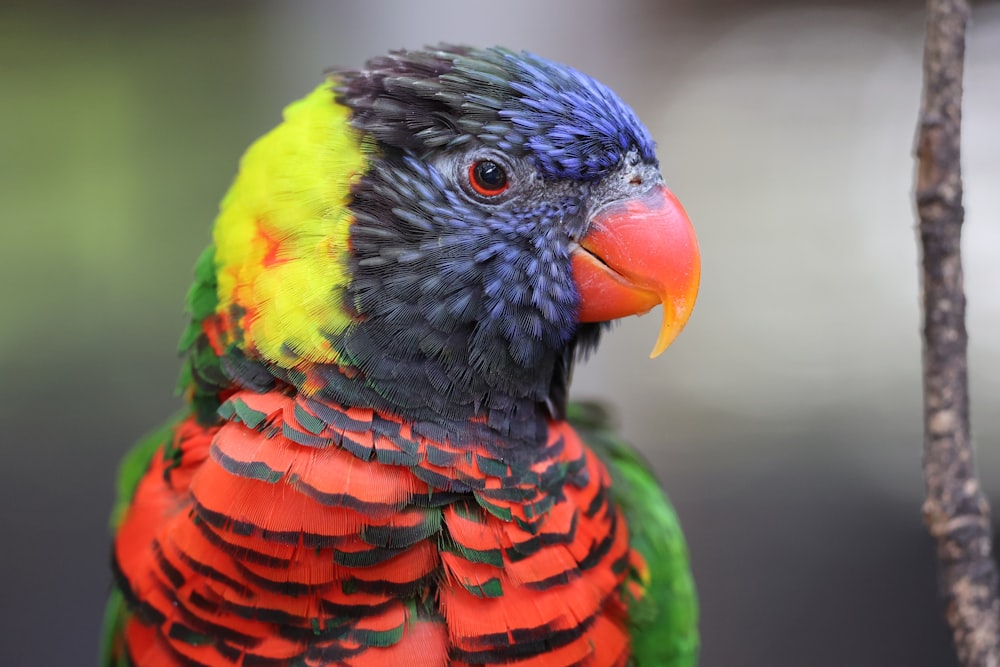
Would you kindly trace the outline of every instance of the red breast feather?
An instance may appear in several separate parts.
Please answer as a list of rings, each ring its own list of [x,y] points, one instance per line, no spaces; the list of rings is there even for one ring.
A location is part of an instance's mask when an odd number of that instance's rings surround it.
[[[408,425],[369,410],[349,409],[282,394],[239,392],[220,411],[230,419],[220,427],[204,428],[191,419],[180,424],[163,455],[155,456],[119,532],[114,553],[121,583],[134,612],[125,632],[129,655],[136,665],[244,665],[407,665],[422,667],[451,665],[596,666],[624,665],[627,655],[627,637],[619,592],[628,563],[627,534],[619,512],[608,502],[606,471],[565,422],[552,422],[548,442],[519,485],[509,477],[513,471],[488,448],[455,447],[417,435]]]

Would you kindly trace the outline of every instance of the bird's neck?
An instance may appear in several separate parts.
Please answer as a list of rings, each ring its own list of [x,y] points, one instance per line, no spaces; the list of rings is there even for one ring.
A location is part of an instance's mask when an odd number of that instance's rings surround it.
[[[459,443],[495,443],[510,450],[522,448],[534,449],[547,440],[549,421],[564,414],[567,371],[555,357],[532,373],[511,371],[512,382],[502,386],[491,386],[468,360],[460,367],[429,358],[395,357],[388,351],[378,359],[378,364],[364,369],[326,364],[292,370],[276,368],[267,369],[280,385],[306,396],[317,403],[371,410],[404,420],[418,428],[428,437]]]
[[[422,352],[420,337],[402,329],[376,335],[360,326],[348,336],[334,341],[341,359],[356,361],[352,364],[312,363],[287,368],[250,357],[238,346],[219,347],[214,316],[205,320],[189,352],[189,390],[203,424],[213,421],[219,404],[236,391],[295,393],[322,403],[380,412],[422,427],[454,442],[497,442],[510,449],[537,447],[547,439],[548,421],[565,416],[566,395],[576,348],[590,349],[597,342],[600,326],[582,325],[569,344],[538,356],[531,365],[517,364],[510,355],[509,341],[491,339],[452,348],[449,354],[429,354]]]

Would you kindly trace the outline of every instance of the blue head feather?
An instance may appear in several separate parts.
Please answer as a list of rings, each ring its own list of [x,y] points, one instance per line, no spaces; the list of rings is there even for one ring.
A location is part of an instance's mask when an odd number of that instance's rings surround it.
[[[517,155],[527,153],[546,177],[556,179],[596,180],[604,176],[621,164],[626,155],[633,149],[644,163],[656,164],[655,143],[632,109],[606,86],[579,71],[526,52],[518,53],[501,48],[477,49],[445,47],[432,51],[402,51],[369,61],[367,71],[343,74],[337,89],[341,100],[354,110],[355,125],[387,144],[413,150],[466,145],[474,141]]]
[[[515,141],[506,135],[496,143],[503,150],[511,150],[517,142],[528,150],[543,173],[553,178],[588,179],[600,178],[619,165],[629,151],[636,149],[642,161],[656,163],[654,142],[631,108],[607,87],[594,79],[567,66],[550,62],[528,53],[516,54],[499,50],[515,74],[509,86],[518,95],[498,114],[512,123]]]
[[[498,49],[445,48],[397,53],[370,61],[364,71],[335,74],[336,99],[352,109],[352,124],[376,142],[380,151],[352,192],[352,281],[349,291],[358,324],[331,341],[354,372],[329,369],[326,392],[337,401],[391,410],[448,428],[458,438],[477,416],[506,442],[536,442],[546,436],[545,419],[561,414],[575,350],[592,348],[604,325],[578,323],[579,297],[572,275],[571,251],[585,231],[591,196],[630,168],[656,169],[653,141],[632,110],[607,87],[573,69],[533,55]],[[469,166],[484,158],[503,163],[512,184],[503,197],[481,197],[469,189]]]

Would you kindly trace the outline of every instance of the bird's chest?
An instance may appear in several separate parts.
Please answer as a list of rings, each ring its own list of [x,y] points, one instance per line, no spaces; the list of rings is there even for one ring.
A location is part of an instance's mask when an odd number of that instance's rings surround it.
[[[625,525],[607,497],[607,472],[566,424],[553,424],[546,454],[519,471],[494,455],[488,447],[458,449],[415,436],[410,427],[359,411],[317,415],[292,398],[249,395],[230,400],[230,421],[214,435],[186,490],[177,489],[178,505],[158,529],[148,567],[154,581],[143,594],[171,621],[162,625],[162,639],[190,653],[190,637],[213,636],[220,655],[234,651],[269,659],[316,656],[325,665],[352,655],[382,656],[374,664],[395,664],[396,657],[418,651],[417,665],[504,665],[513,656],[550,656],[545,665],[573,664],[614,665],[618,658],[598,658],[594,646],[616,656],[627,650],[618,591],[627,569],[628,551]],[[173,473],[153,472],[168,481]]]

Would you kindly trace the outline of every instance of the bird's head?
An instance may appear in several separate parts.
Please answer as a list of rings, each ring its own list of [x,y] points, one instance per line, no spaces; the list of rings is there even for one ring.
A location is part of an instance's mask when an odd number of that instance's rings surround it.
[[[663,323],[653,356],[666,348],[689,319],[701,276],[697,243],[685,212],[664,185],[648,131],[613,91],[579,72],[532,55],[504,50],[441,47],[422,51],[403,51],[369,61],[363,71],[334,72],[327,83],[287,110],[285,122],[250,148],[215,226],[215,253],[208,258],[216,299],[192,337],[211,344],[224,376],[243,387],[279,379],[303,392],[438,423],[474,419],[509,434],[524,430],[542,414],[559,414],[574,354],[593,346],[605,322],[663,305]]]

